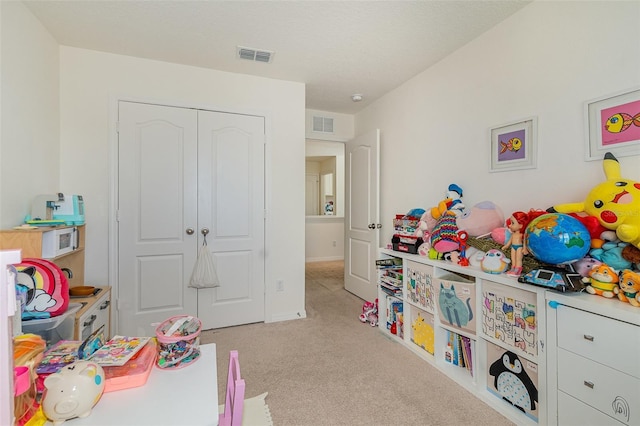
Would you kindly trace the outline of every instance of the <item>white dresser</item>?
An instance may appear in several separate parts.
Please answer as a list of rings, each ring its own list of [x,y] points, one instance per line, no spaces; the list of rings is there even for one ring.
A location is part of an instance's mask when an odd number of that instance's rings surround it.
[[[549,391],[548,398],[549,402],[548,413],[549,423],[563,425],[640,425],[640,309],[619,301],[585,294],[577,295],[567,295],[548,292],[547,318]]]

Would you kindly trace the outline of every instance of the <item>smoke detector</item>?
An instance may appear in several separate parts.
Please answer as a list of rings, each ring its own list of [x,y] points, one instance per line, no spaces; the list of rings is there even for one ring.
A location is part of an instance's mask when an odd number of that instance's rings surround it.
[[[237,46],[237,58],[242,59],[249,60],[257,62],[270,63],[272,62],[275,52],[271,51],[252,48],[240,46]]]
[[[353,94],[351,97],[352,101],[355,102],[359,102],[363,100],[363,95],[361,94]]]

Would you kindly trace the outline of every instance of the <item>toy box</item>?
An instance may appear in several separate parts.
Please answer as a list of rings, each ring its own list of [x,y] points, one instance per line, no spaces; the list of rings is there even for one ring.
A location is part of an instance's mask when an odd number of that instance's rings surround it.
[[[475,334],[476,330],[476,321],[477,313],[475,312],[476,294],[475,283],[459,275],[453,274],[448,274],[445,276],[436,278],[435,285],[436,299],[439,318],[442,325],[463,331],[468,333]]]
[[[393,250],[412,254],[416,254],[418,252],[418,248],[423,244],[423,239],[419,237],[399,234],[394,234],[392,241]]]
[[[512,348],[525,352],[531,355],[537,355],[537,324],[536,293],[507,287],[485,281],[482,290],[482,306],[481,310],[482,322],[482,333],[492,339],[496,339]]]
[[[430,313],[434,313],[435,300],[435,296],[433,284],[433,267],[419,263],[407,261],[406,270],[406,290],[407,300]]]
[[[155,340],[151,339],[137,354],[122,366],[107,366],[103,367],[105,375],[105,387],[104,392],[108,392],[141,386],[145,384],[156,360],[157,350]]]
[[[497,345],[487,342],[487,390],[510,406],[515,410],[520,410],[528,417],[537,423],[539,414],[538,405],[538,366],[529,360]]]
[[[434,354],[434,342],[435,338],[434,325],[434,315],[418,308],[411,307],[411,323],[410,338],[412,342],[432,355]]]
[[[25,333],[31,333],[39,335],[45,340],[48,347],[62,340],[73,340],[74,336],[75,314],[82,308],[82,304],[78,303],[70,303],[65,313],[57,316],[43,319],[22,320],[22,331]]]
[[[395,216],[393,221],[395,233],[403,236],[412,235],[416,232],[420,219],[420,217],[408,216],[401,214]]]

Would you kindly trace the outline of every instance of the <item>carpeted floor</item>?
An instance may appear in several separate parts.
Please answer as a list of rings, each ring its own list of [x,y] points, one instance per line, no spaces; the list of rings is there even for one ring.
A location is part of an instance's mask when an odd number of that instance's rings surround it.
[[[229,350],[238,349],[242,373],[246,381],[246,398],[268,391],[267,401],[275,426],[366,425],[508,425],[512,423],[400,344],[391,340],[376,329],[359,321],[363,301],[343,289],[343,261],[306,263],[306,319],[266,324],[262,323],[204,331],[201,338],[202,343],[216,342],[217,346],[219,403],[223,403]]]

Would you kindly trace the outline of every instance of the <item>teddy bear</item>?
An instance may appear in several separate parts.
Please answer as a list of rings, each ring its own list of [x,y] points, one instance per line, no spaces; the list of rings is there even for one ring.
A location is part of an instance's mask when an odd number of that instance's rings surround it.
[[[619,288],[616,292],[619,300],[629,303],[636,307],[640,307],[640,274],[628,269],[624,269],[620,275],[619,284]]]

